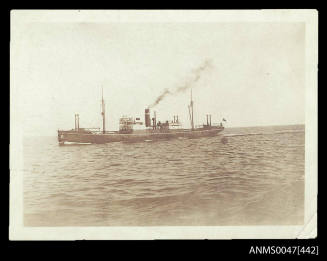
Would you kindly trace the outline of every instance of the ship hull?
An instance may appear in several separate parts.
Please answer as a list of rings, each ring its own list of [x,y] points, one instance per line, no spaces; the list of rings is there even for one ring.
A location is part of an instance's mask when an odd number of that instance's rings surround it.
[[[86,133],[74,131],[62,131],[58,130],[58,140],[60,144],[69,143],[93,143],[98,144],[116,142],[139,142],[148,141],[167,140],[177,138],[195,138],[215,136],[219,133],[225,129],[222,127],[218,127],[216,128],[196,130],[178,130],[163,132],[152,130],[148,130],[143,132],[127,134],[115,133]]]

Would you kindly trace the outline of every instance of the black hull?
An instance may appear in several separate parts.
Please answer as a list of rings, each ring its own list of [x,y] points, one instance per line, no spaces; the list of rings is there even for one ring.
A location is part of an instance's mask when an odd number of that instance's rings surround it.
[[[224,130],[224,127],[215,127],[208,129],[184,130],[173,130],[166,132],[164,132],[149,130],[143,132],[128,134],[121,134],[117,132],[105,133],[87,133],[75,131],[62,131],[58,130],[58,140],[60,144],[64,144],[65,142],[82,143],[91,143],[100,144],[114,142],[141,142],[146,141],[167,140],[177,138],[195,138],[215,136],[219,133]]]

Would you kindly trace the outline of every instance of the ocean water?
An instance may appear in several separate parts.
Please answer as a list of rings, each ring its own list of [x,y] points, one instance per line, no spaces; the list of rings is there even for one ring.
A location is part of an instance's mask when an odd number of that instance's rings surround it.
[[[180,139],[165,141],[134,143],[119,143],[59,146],[56,137],[27,137],[24,141],[24,226],[178,226],[255,225],[278,225],[303,224],[304,212],[304,125],[289,126],[234,128],[226,129],[220,136],[196,139]],[[221,143],[222,136],[229,140],[226,144]]]

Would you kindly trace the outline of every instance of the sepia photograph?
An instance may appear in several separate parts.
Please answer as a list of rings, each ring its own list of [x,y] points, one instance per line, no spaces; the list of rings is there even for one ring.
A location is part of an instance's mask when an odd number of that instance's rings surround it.
[[[136,239],[275,238],[313,238],[317,236],[317,116],[318,14],[316,10],[239,10],[229,11],[206,10],[11,10],[10,61],[10,240]]]

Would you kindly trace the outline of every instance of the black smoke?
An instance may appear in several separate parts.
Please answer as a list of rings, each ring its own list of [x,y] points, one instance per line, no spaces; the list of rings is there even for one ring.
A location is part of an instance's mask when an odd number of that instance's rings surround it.
[[[159,104],[163,99],[169,95],[175,94],[179,93],[184,92],[194,86],[195,83],[199,81],[202,76],[204,72],[212,68],[213,66],[211,60],[206,59],[203,63],[203,64],[192,71],[190,78],[182,85],[178,86],[175,90],[170,90],[167,88],[163,90],[163,91],[148,108],[152,108]]]

